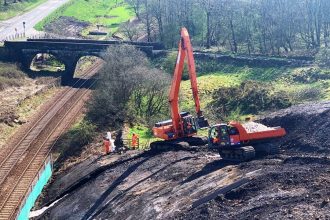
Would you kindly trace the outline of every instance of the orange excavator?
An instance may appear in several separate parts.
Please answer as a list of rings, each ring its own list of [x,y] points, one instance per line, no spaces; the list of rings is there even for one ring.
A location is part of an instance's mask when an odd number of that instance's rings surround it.
[[[191,137],[197,134],[197,130],[200,128],[204,128],[209,126],[208,121],[204,118],[203,113],[200,108],[200,104],[198,92],[196,72],[195,65],[191,43],[188,32],[186,28],[182,28],[181,33],[181,39],[179,43],[179,49],[178,54],[169,96],[169,100],[171,112],[171,119],[169,120],[156,123],[153,129],[153,133],[155,137],[160,138],[166,140],[178,140],[176,139]],[[192,92],[194,100],[197,117],[193,117],[190,113],[186,112],[180,112],[179,107],[179,95],[180,85],[182,78],[184,66],[185,59],[187,56],[188,64],[189,76],[191,84]]]
[[[221,157],[226,160],[231,160],[244,161],[254,159],[256,152],[260,152],[268,154],[273,154],[278,152],[278,146],[271,144],[271,140],[277,138],[284,136],[286,132],[282,127],[270,127],[254,122],[248,122],[243,124],[236,122],[223,123],[214,125],[210,127],[208,122],[205,118],[200,108],[200,103],[198,93],[197,79],[192,47],[188,32],[186,28],[182,28],[178,54],[169,96],[169,100],[171,112],[171,119],[169,120],[156,123],[153,129],[154,136],[164,140],[151,143],[151,149],[156,150],[172,149],[174,147],[180,147],[189,145],[198,146],[208,144],[209,147],[218,150]],[[188,59],[188,65],[189,75],[195,106],[197,117],[193,117],[189,112],[180,112],[179,107],[179,92],[186,56]],[[198,129],[209,127],[207,138],[197,136]]]

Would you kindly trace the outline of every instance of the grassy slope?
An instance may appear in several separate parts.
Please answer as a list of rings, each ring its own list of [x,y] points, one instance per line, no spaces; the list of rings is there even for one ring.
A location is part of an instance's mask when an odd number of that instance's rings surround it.
[[[118,0],[118,6],[115,0],[96,0],[92,1],[80,0],[73,0],[57,10],[36,25],[36,30],[43,30],[44,26],[49,23],[61,16],[66,16],[73,17],[79,20],[91,23],[95,27],[96,24],[105,26],[107,28],[112,32],[115,32],[118,28],[119,24],[128,20],[133,16],[133,12],[131,10],[122,0]]]
[[[285,91],[291,95],[293,103],[297,103],[310,100],[294,100],[294,94],[300,91],[312,88],[317,88],[321,90],[322,94],[317,100],[330,99],[330,91],[328,86],[327,86],[330,80],[320,80],[316,82],[306,83],[293,82],[289,77],[295,72],[304,70],[304,68],[260,68],[238,67],[228,65],[221,71],[205,73],[200,74],[198,78],[198,82],[201,99],[201,104],[204,108],[212,99],[212,92],[220,87],[225,87],[236,86],[246,80],[254,80],[266,83],[274,87],[275,91]],[[181,88],[182,94],[181,98],[182,104],[182,109],[186,109],[192,111],[194,107],[194,103],[193,103],[189,81],[183,81]],[[319,70],[323,72],[327,70]]]
[[[19,86],[21,86],[23,82],[24,76],[25,78],[25,73],[22,72],[16,64],[0,62],[0,91],[3,90],[8,87]]]
[[[56,93],[58,89],[57,88],[53,88],[32,97],[25,100],[17,107],[16,112],[20,119],[27,120],[31,116],[38,110],[40,106],[52,97]],[[13,135],[16,130],[21,125],[14,124],[14,126],[13,127],[2,123],[1,125],[0,123],[0,147],[6,142],[11,135]]]
[[[16,3],[14,4],[10,4],[7,6],[5,6],[1,5],[0,10],[0,20],[6,20],[13,17],[28,11],[47,1],[48,0],[28,0],[30,1],[25,1]]]

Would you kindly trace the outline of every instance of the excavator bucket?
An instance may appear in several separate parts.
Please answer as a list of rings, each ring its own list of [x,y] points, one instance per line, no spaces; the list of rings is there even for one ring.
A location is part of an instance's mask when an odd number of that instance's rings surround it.
[[[201,117],[197,117],[197,122],[198,126],[200,129],[207,128],[209,127],[209,123],[207,119],[203,116],[199,116]]]

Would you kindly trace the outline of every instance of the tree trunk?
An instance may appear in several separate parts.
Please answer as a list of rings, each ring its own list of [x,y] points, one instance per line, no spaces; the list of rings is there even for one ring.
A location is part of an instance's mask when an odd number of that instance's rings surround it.
[[[230,19],[230,27],[232,34],[233,49],[236,54],[238,50],[237,46],[236,37],[233,24],[233,19]]]
[[[206,39],[207,37],[206,41],[207,39],[206,47],[208,50],[211,46],[211,38],[210,40],[211,36],[211,32],[210,21],[210,12],[208,12],[206,13],[207,17],[207,35]]]

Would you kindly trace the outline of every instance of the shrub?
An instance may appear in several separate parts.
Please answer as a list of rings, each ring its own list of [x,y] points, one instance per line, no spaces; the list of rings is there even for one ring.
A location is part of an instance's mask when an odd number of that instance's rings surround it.
[[[330,67],[330,49],[326,48],[321,48],[317,54],[316,53],[315,59],[316,63],[320,66],[326,67]]]
[[[91,123],[87,121],[83,120],[79,125],[75,127],[70,131],[71,141],[70,146],[83,146],[89,144],[92,140],[95,134],[95,129],[96,127]]]
[[[330,73],[319,68],[311,67],[313,68],[301,68],[297,70],[295,70],[289,78],[291,78],[293,82],[302,83],[312,83],[316,82],[320,80],[325,80],[330,79]]]
[[[56,144],[55,151],[60,154],[60,155],[57,161],[59,163],[63,161],[67,158],[71,156],[78,155],[81,153],[83,146],[84,146],[90,143],[95,135],[96,126],[95,126],[91,123],[88,121],[84,120],[77,124],[62,136]]]

